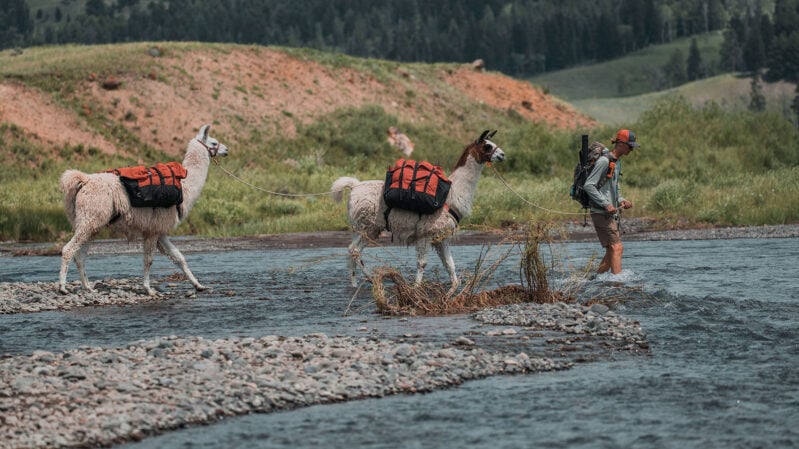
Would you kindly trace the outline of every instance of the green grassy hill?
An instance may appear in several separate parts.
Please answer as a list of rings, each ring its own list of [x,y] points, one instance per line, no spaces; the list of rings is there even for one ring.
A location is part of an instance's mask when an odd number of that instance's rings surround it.
[[[513,226],[532,220],[583,220],[580,208],[568,195],[581,133],[589,133],[592,139],[608,142],[617,126],[588,123],[567,105],[544,95],[526,82],[456,64],[405,64],[324,53],[257,46],[163,42],[99,46],[46,47],[0,52],[0,145],[12,170],[0,170],[0,240],[66,241],[70,234],[57,184],[60,174],[69,167],[86,171],[180,159],[186,143],[203,123],[212,123],[212,133],[232,149],[222,164],[245,185],[213,165],[205,190],[192,213],[174,233],[214,237],[347,229],[344,206],[324,195],[288,198],[267,194],[265,190],[290,194],[325,193],[340,175],[379,180],[400,153],[386,142],[386,128],[396,125],[416,142],[415,158],[433,161],[448,170],[465,145],[485,129],[499,129],[494,141],[504,149],[507,159],[495,167],[504,181],[488,168],[481,177],[471,218],[461,223],[464,228]],[[799,220],[799,132],[782,114],[713,107],[697,109],[682,96],[655,97],[630,126],[637,132],[643,147],[624,160],[624,193],[637,204],[627,216],[648,216],[667,227],[674,223],[722,225],[787,223]],[[112,76],[120,83],[115,89],[101,87]],[[64,134],[79,133],[80,141],[66,141]],[[696,83],[697,92],[710,93],[712,88]],[[706,82],[722,86],[723,76]]]
[[[535,84],[555,95],[568,101],[602,98],[631,97],[648,93],[662,89],[663,83],[662,77],[658,72],[676,49],[680,49],[683,55],[687,57],[692,40],[686,37],[667,44],[651,46],[615,60],[546,73],[529,79]],[[719,33],[712,33],[696,37],[702,61],[710,68],[718,66],[719,51],[724,37]]]
[[[693,106],[699,108],[712,102],[729,111],[740,111],[749,108],[752,77],[746,74],[722,74],[666,89],[659,88],[662,83],[662,67],[677,48],[687,57],[691,43],[691,39],[681,39],[668,44],[653,46],[616,60],[543,74],[530,80],[552,94],[566,100],[582,112],[607,125],[624,126],[636,122],[643,112],[651,109],[659,102],[668,97],[682,96]],[[767,83],[763,81],[762,88],[767,104],[767,110],[791,118],[793,113],[789,107],[795,96],[795,85],[787,82]],[[697,41],[703,63],[712,69],[718,65],[719,52],[723,39],[719,32],[698,36]]]
[[[668,97],[681,96],[698,109],[713,102],[725,110],[734,111],[747,110],[750,103],[751,77],[741,75],[725,74],[689,83],[675,88],[629,97],[593,98],[573,100],[569,103],[582,112],[605,124],[619,126],[636,122],[642,113],[653,108],[657,103]],[[787,82],[767,83],[763,82],[762,87],[767,110],[790,118],[793,113],[790,106],[795,96],[795,85]]]

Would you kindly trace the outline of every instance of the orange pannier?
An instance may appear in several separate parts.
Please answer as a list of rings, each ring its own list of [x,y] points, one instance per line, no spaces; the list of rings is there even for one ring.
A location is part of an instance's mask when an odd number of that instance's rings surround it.
[[[425,161],[418,162],[412,160],[400,159],[387,171],[384,189],[384,199],[389,208],[396,208],[408,210],[424,214],[430,214],[444,206],[452,183],[444,174],[442,168]]]
[[[180,163],[174,162],[158,163],[151,167],[139,166],[111,169],[104,171],[116,174],[125,188],[133,207],[170,207],[180,205],[183,200],[181,180],[187,176],[187,171]]]

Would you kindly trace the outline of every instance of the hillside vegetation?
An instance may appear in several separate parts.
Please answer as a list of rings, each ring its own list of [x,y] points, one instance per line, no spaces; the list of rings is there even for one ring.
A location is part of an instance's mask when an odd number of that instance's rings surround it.
[[[269,47],[187,43],[141,43],[103,46],[64,46],[0,52],[0,143],[15,170],[0,171],[0,240],[65,240],[69,233],[57,187],[59,174],[68,167],[90,172],[115,167],[181,159],[186,143],[203,123],[212,123],[212,133],[232,149],[222,166],[250,185],[233,179],[213,165],[203,195],[189,218],[175,233],[220,236],[346,229],[345,208],[325,195],[289,198],[267,193],[309,194],[326,192],[339,175],[378,180],[400,153],[386,142],[386,128],[396,125],[416,143],[414,158],[431,160],[449,170],[465,145],[486,129],[499,129],[495,140],[505,151],[508,159],[495,167],[514,192],[510,191],[489,168],[483,173],[472,216],[464,227],[505,227],[532,219],[583,220],[578,207],[568,194],[580,133],[608,143],[616,128],[599,124],[527,82],[457,64],[405,64],[312,51]],[[781,223],[799,221],[799,133],[779,114],[724,110],[718,107],[696,109],[678,96],[658,103],[631,126],[638,134],[643,147],[625,160],[624,193],[636,203],[631,215],[655,217],[664,226],[679,222],[720,225]],[[566,213],[554,215],[538,207]],[[111,80],[116,89],[102,88]]]
[[[6,8],[16,12],[7,16],[0,14],[0,28],[9,27],[9,33],[0,33],[0,48],[73,43],[94,44],[160,40],[219,42],[313,48],[356,56],[402,61],[426,62],[451,61],[466,62],[481,58],[493,69],[516,75],[536,73],[563,68],[588,61],[605,61],[651,45],[669,42],[676,38],[724,28],[732,15],[752,12],[751,2],[744,0],[715,0],[700,2],[689,0],[515,0],[439,0],[434,2],[399,0],[362,1],[342,0],[238,0],[234,2],[218,0],[69,0],[7,0]],[[774,1],[759,0],[763,12],[774,10]]]
[[[641,114],[653,108],[657,103],[673,97],[683,97],[696,108],[701,108],[712,102],[726,111],[743,111],[748,109],[751,101],[752,73],[726,73],[682,84],[669,88],[663,76],[664,66],[676,50],[687,57],[692,39],[685,38],[666,44],[653,46],[610,61],[551,72],[531,78],[531,82],[542,87],[546,91],[567,101],[580,111],[607,125],[626,126],[639,120]],[[794,120],[795,114],[791,107],[796,97],[796,83],[784,81],[770,82],[762,81],[760,85],[766,104],[766,110],[779,114],[790,120]],[[714,67],[718,65],[723,36],[719,31],[695,37],[703,66]]]

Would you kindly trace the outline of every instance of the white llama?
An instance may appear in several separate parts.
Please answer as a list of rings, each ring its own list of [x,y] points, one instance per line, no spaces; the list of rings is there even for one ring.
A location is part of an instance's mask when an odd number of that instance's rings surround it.
[[[450,292],[454,292],[459,284],[449,243],[458,226],[460,220],[470,215],[479,178],[486,162],[501,162],[505,157],[503,150],[489,140],[495,133],[487,130],[476,140],[465,148],[455,167],[449,176],[452,184],[445,206],[432,214],[426,215],[400,209],[391,209],[388,218],[388,227],[384,215],[387,207],[383,198],[384,180],[360,181],[351,177],[342,177],[333,182],[332,190],[335,201],[341,201],[345,189],[351,190],[348,206],[348,218],[354,233],[352,242],[349,246],[349,257],[348,266],[352,287],[357,286],[356,271],[359,265],[366,273],[360,254],[370,241],[375,241],[383,230],[389,229],[394,239],[405,245],[416,244],[417,270],[414,284],[421,285],[426,264],[429,247],[433,246],[447,269],[451,282]]]
[[[87,174],[76,170],[66,170],[60,180],[60,188],[64,195],[65,212],[74,230],[74,235],[63,248],[58,291],[67,295],[66,281],[69,264],[74,257],[83,287],[92,292],[84,267],[89,241],[106,226],[125,233],[129,240],[141,235],[143,239],[144,262],[143,285],[149,295],[155,295],[156,291],[150,286],[150,273],[155,247],[180,267],[188,279],[198,291],[206,289],[191,272],[183,255],[169,240],[168,233],[186,217],[199,197],[207,177],[211,157],[228,155],[227,147],[208,135],[210,125],[204,125],[195,138],[189,142],[183,164],[187,172],[186,178],[182,181],[183,201],[180,206],[168,208],[132,207],[127,194],[118,176],[112,173]]]

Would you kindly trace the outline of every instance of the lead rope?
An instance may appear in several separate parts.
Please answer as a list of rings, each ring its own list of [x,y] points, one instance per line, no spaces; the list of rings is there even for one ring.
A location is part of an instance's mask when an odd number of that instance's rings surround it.
[[[273,195],[287,197],[309,197],[327,195],[348,190],[348,188],[345,188],[337,190],[332,190],[324,192],[304,194],[291,194],[273,191],[268,190],[250,183],[240,178],[229,171],[219,162],[217,158],[211,158],[222,171],[235,180],[254,189]]]
[[[545,211],[556,214],[567,215],[579,215],[588,214],[588,212],[570,212],[558,211],[543,207],[537,204],[533,203],[522,196],[511,187],[503,178],[492,164],[491,167],[494,173],[504,186],[512,193],[529,205],[539,209]]]

